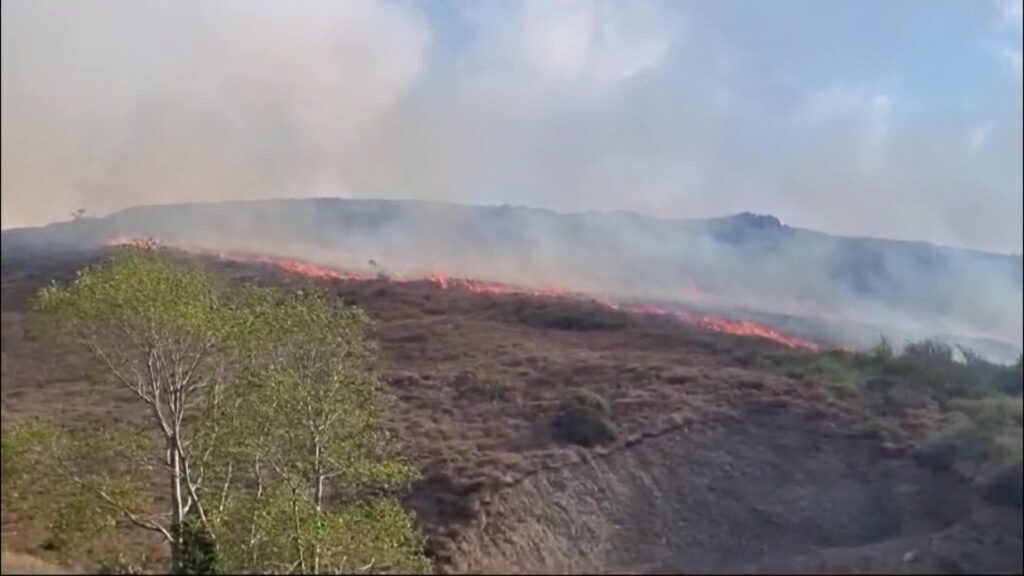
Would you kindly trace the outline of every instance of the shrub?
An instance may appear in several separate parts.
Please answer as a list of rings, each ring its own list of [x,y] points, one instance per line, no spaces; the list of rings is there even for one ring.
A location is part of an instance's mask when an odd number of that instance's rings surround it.
[[[101,562],[96,568],[96,574],[125,575],[130,575],[145,574],[144,569],[138,564],[130,560],[120,552],[115,558]]]
[[[566,442],[586,447],[592,447],[613,441],[617,435],[616,431],[610,420],[610,408],[608,402],[602,397],[593,392],[582,390],[573,395],[561,404],[559,412],[554,421],[554,429],[557,437]]]
[[[1004,368],[996,378],[994,384],[997,389],[1004,393],[1017,396],[1021,396],[1024,391],[1024,355],[1018,357],[1017,361],[1014,365]]]
[[[1018,399],[998,395],[975,400],[961,400],[952,404],[949,423],[928,439],[923,447],[923,456],[934,464],[951,467],[969,478],[982,481],[996,478],[1006,470],[1011,470],[1022,461],[1022,407]]]
[[[869,357],[880,363],[886,363],[891,361],[894,357],[894,352],[892,347],[886,338],[881,337],[879,343],[869,351]]]
[[[481,378],[471,370],[462,370],[452,378],[452,385],[456,394],[456,398],[474,401],[491,402],[508,400],[512,393],[512,387],[508,383],[488,378]]]
[[[190,513],[177,528],[180,532],[181,542],[181,564],[178,569],[178,574],[215,574],[217,567],[217,550],[211,535],[202,525],[194,515]]]
[[[1011,504],[1021,509],[1024,501],[1024,464],[1020,459],[1015,462],[1006,466],[988,478],[985,482],[985,494],[988,499],[997,503]]]
[[[913,407],[920,407],[934,401],[942,410],[951,410],[951,404],[963,399],[977,399],[1000,392],[1012,392],[1020,387],[1017,366],[1002,366],[988,362],[969,349],[958,348],[963,361],[956,361],[952,347],[942,343],[926,340],[908,344],[901,355],[887,359],[887,353],[882,345],[873,350],[870,357],[872,376],[868,378],[867,391],[876,394],[877,399],[897,410]]]
[[[622,313],[594,307],[573,306],[564,303],[535,310],[524,311],[522,321],[527,324],[538,327],[551,329],[583,332],[590,331],[603,331],[620,329],[626,326],[628,317]]]
[[[946,344],[932,340],[923,340],[918,342],[911,342],[907,344],[901,356],[902,359],[933,366],[938,365],[947,365],[953,363],[953,351],[952,347]]]

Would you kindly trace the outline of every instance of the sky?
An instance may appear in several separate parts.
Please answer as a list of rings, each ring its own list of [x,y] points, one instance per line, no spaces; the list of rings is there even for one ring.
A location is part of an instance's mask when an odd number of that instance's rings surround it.
[[[560,211],[627,210],[663,217],[706,217],[748,211],[775,215],[788,224],[840,234],[918,240],[1006,253],[1022,253],[1022,0],[702,0],[370,1],[172,0],[3,0],[2,26],[2,224],[4,228],[64,220],[79,207],[96,216],[138,204],[309,196],[402,198],[544,207]]]

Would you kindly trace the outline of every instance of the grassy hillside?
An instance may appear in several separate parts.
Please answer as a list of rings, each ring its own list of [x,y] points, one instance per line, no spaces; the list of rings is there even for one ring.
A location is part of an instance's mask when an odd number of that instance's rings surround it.
[[[317,282],[336,297],[364,308],[375,321],[373,332],[380,345],[379,367],[396,402],[388,421],[390,431],[424,474],[405,500],[429,535],[427,547],[438,569],[474,569],[482,553],[495,554],[489,530],[518,525],[507,517],[509,508],[527,512],[556,505],[552,501],[524,500],[522,486],[555,482],[552,475],[566,474],[565,486],[588,485],[582,475],[596,461],[647,462],[642,455],[656,438],[673,438],[673,445],[713,458],[699,465],[722,471],[734,491],[771,477],[769,491],[793,483],[813,488],[818,482],[798,479],[793,474],[848,474],[865,498],[891,498],[894,505],[914,510],[915,493],[938,486],[957,507],[952,517],[922,520],[917,533],[938,533],[958,527],[980,537],[996,529],[1007,538],[981,550],[967,537],[950,549],[964,570],[1014,565],[1022,555],[1019,523],[1006,525],[1005,514],[1020,514],[1020,367],[997,367],[973,358],[955,363],[951,349],[926,343],[893,358],[884,347],[867,354],[794,352],[762,341],[709,332],[662,318],[612,312],[587,303],[441,289],[429,283],[350,282],[327,280]],[[76,422],[139,422],[143,417],[125,393],[98,385],[89,375],[93,368],[82,351],[35,330],[25,308],[30,294],[52,279],[70,278],[85,259],[36,256],[3,262],[3,405],[5,426],[36,415]],[[299,287],[310,281],[257,263],[227,263],[195,258],[236,282]],[[780,438],[815,438],[824,430],[867,443],[874,448],[836,448],[840,459],[823,467],[800,468],[805,442]],[[47,529],[5,514],[5,544],[9,549],[59,557],[60,550],[49,550]],[[503,567],[524,571],[566,527],[537,513],[533,547],[501,553],[512,562]],[[715,492],[713,484],[693,484],[696,522],[713,521],[733,501],[754,496]],[[714,556],[741,526],[766,526],[753,505],[722,515],[729,524],[693,553]],[[805,518],[783,511],[783,532],[799,534],[810,520],[827,523],[838,494],[829,493]],[[117,543],[146,567],[157,570],[165,562],[148,542],[125,533]],[[877,531],[866,525],[848,528],[862,536],[830,543],[841,548],[906,537],[902,529]],[[110,560],[110,545],[99,544],[66,561],[86,567]],[[886,467],[898,461],[898,483],[857,476],[856,467]],[[590,564],[560,564],[564,568],[642,569],[634,565],[614,565],[610,556],[595,553]],[[764,459],[754,459],[736,445],[743,438],[765,439]],[[810,552],[795,537],[776,553],[791,559]],[[599,508],[589,518],[596,531],[608,530],[613,513]],[[836,569],[849,570],[865,555],[882,554],[870,546]],[[998,520],[962,522],[990,509]],[[686,468],[649,471],[676,479]],[[768,528],[744,532],[746,538],[770,537]],[[533,498],[556,498],[558,492],[536,489]],[[762,549],[755,539],[745,550],[756,556]],[[601,539],[582,542],[599,552]]]

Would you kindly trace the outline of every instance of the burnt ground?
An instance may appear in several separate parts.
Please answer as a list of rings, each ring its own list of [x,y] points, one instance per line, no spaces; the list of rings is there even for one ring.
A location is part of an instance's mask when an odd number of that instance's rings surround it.
[[[1021,571],[1020,512],[986,505],[958,477],[919,465],[910,454],[914,422],[884,422],[865,412],[854,390],[766,369],[754,358],[798,354],[764,341],[710,332],[665,318],[628,315],[582,301],[480,294],[423,283],[322,281],[315,283],[371,313],[380,345],[379,367],[396,401],[388,424],[425,476],[407,500],[420,519],[439,569],[469,571],[659,571],[800,570]],[[145,417],[130,394],[100,386],[87,377],[91,366],[80,349],[56,346],[33,331],[26,312],[29,295],[50,280],[70,278],[86,257],[5,254],[2,275],[2,402],[5,421],[39,415],[79,422],[131,421]],[[597,392],[610,402],[618,439],[609,445],[589,450],[556,442],[550,424],[559,402],[580,388]],[[235,281],[297,286],[311,281],[262,264],[206,261]],[[26,533],[14,545],[32,551],[39,543]]]

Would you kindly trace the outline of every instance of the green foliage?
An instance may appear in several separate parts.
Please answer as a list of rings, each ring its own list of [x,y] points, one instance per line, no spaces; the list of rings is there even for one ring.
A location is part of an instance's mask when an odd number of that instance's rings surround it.
[[[177,262],[161,249],[130,247],[121,250],[110,259],[80,271],[76,279],[68,285],[53,284],[40,290],[33,307],[40,317],[57,322],[59,326],[81,337],[97,338],[106,335],[122,338],[136,345],[142,345],[144,338],[160,335],[167,337],[193,337],[205,340],[219,335],[225,326],[218,304],[218,294],[213,277],[202,269]]]
[[[372,369],[374,347],[368,337],[370,322],[364,313],[317,292],[282,293],[252,287],[236,293],[230,305],[237,317],[234,353],[241,359],[237,382],[225,399],[218,420],[223,423],[216,457],[234,471],[243,471],[245,483],[256,486],[256,493],[233,495],[217,525],[224,567],[241,571],[352,571],[360,549],[377,561],[370,569],[382,570],[381,560],[389,557],[394,570],[407,570],[424,562],[419,532],[408,513],[399,508],[374,520],[374,531],[352,521],[354,512],[379,506],[415,479],[418,472],[399,458],[381,425],[386,404],[380,382]],[[412,544],[395,547],[396,540]]]
[[[994,365],[967,348],[954,348],[942,343],[928,340],[908,343],[900,354],[896,354],[884,337],[879,344],[862,354],[836,351],[797,355],[780,352],[767,357],[771,365],[784,374],[840,388],[850,394],[849,398],[865,402],[877,418],[898,420],[913,412],[931,422],[926,436],[916,438],[926,461],[952,469],[984,486],[987,493],[1002,501],[1016,502],[1020,496],[1012,481],[1020,471],[1022,434],[1021,417],[1021,358],[1012,366]]]
[[[895,355],[884,339],[860,361],[853,364],[866,396],[880,416],[900,418],[912,409],[928,413],[939,425],[921,443],[921,452],[925,459],[935,464],[951,468],[985,486],[988,493],[1011,502],[1019,499],[1019,491],[1012,488],[1013,475],[1019,473],[1022,456],[1022,405],[1020,397],[1021,361],[1012,366],[1002,366],[988,362],[969,349],[959,347],[960,361],[951,346],[933,341],[909,342],[901,354]]]
[[[5,425],[0,436],[0,455],[2,455],[2,467],[0,471],[2,491],[2,502],[0,508],[5,515],[22,510],[31,505],[32,497],[36,495],[39,487],[38,479],[45,470],[43,456],[44,447],[53,444],[57,429],[40,420],[29,420],[17,424]]]
[[[1021,460],[1022,456],[1022,413],[1024,409],[1018,399],[1004,396],[991,396],[973,400],[959,400],[952,404],[948,423],[930,438],[923,448],[924,455],[933,462],[955,468],[968,477],[985,479]]]
[[[613,441],[618,434],[610,420],[611,411],[608,402],[602,397],[588,390],[581,390],[562,403],[553,424],[556,436],[564,441],[586,447],[592,447]]]
[[[44,456],[46,465],[54,464],[52,483],[43,497],[51,500],[51,518],[50,525],[53,537],[60,540],[69,553],[87,544],[101,534],[111,534],[125,510],[143,510],[148,499],[150,478],[153,470],[151,456],[155,449],[151,438],[130,427],[114,425],[98,429],[84,428],[60,431]]]
[[[218,562],[216,545],[211,534],[203,524],[194,514],[189,514],[176,529],[182,541],[181,564],[178,568],[178,574],[213,574],[217,573]]]
[[[97,539],[112,534],[123,514],[123,508],[141,508],[148,494],[151,465],[148,457],[152,449],[151,440],[136,429],[122,426],[113,426],[100,429],[81,428],[64,430],[44,420],[31,420],[5,427],[3,433],[6,463],[2,483],[10,490],[3,505],[4,509],[28,513],[49,531],[43,547],[67,558]]]
[[[365,571],[396,573],[429,573],[431,565],[422,553],[423,543],[412,516],[406,512],[398,501],[392,498],[379,498],[349,507],[337,516],[335,531],[339,538],[332,545],[332,564],[340,571]]]
[[[37,316],[87,346],[114,380],[133,389],[154,419],[153,435],[122,427],[64,431],[51,426],[4,435],[4,495],[19,493],[19,481],[8,483],[8,470],[23,470],[34,486],[45,485],[49,498],[31,504],[54,530],[53,547],[71,550],[85,537],[113,527],[116,520],[145,519],[156,471],[181,484],[184,523],[142,521],[151,529],[165,530],[176,562],[172,569],[183,574],[217,571],[409,571],[427,567],[420,534],[412,518],[393,497],[417,477],[417,471],[399,457],[381,425],[387,402],[373,368],[375,347],[369,337],[370,319],[361,311],[322,293],[287,293],[261,288],[226,289],[208,272],[176,261],[168,252],[149,246],[123,249],[110,260],[83,270],[71,284],[45,287],[34,300]],[[178,453],[186,471],[204,480],[194,485],[151,463],[169,459]],[[25,449],[39,434],[41,449]],[[192,395],[174,396],[188,387]]]
[[[763,353],[764,366],[773,368],[789,378],[817,383],[842,392],[850,392],[856,389],[863,377],[864,365],[869,361],[868,357],[842,350],[827,350],[812,354],[795,352],[787,350],[767,351]]]
[[[951,404],[963,399],[980,398],[1012,388],[1006,383],[1015,379],[1015,372],[1019,368],[1000,366],[986,361],[967,349],[961,348],[962,361],[956,361],[953,347],[940,343],[927,340],[908,344],[902,354],[886,360],[884,354],[875,353],[862,371],[867,390],[877,402],[879,408],[890,414],[898,414],[908,409],[923,409],[934,405],[942,411],[951,410]]]

